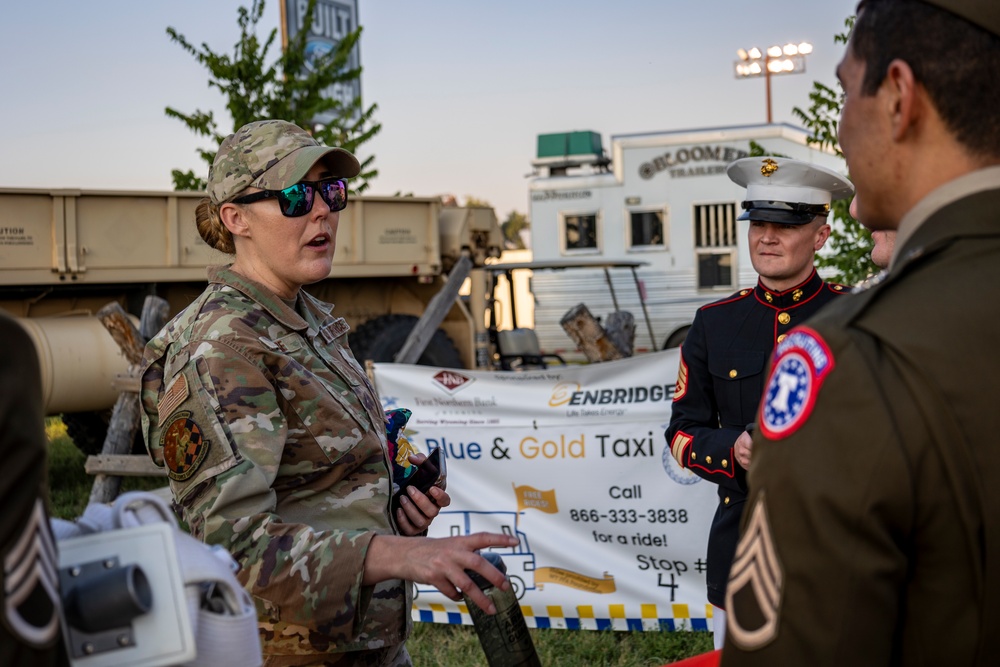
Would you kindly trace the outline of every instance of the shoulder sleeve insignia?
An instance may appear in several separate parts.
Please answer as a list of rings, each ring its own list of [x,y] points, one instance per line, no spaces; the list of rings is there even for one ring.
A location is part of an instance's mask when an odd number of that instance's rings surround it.
[[[183,481],[195,474],[210,449],[210,441],[204,437],[202,429],[192,418],[192,413],[188,411],[180,411],[171,416],[170,424],[163,430],[159,443],[162,450],[164,462],[168,469],[168,477],[176,481]]]
[[[678,374],[673,397],[673,401],[677,401],[683,398],[686,393],[688,381],[688,368],[684,360],[683,351],[679,356],[679,363]]]
[[[765,494],[761,491],[754,505],[748,522],[737,546],[730,572],[725,601],[727,612],[727,633],[737,646],[746,650],[756,650],[770,643],[778,634],[779,612],[783,592],[784,574],[775,548],[765,504]]]
[[[772,367],[761,404],[759,423],[762,433],[772,441],[791,435],[805,422],[812,410],[821,384],[834,365],[834,358],[824,340],[814,331],[804,326],[792,331],[776,348]]]

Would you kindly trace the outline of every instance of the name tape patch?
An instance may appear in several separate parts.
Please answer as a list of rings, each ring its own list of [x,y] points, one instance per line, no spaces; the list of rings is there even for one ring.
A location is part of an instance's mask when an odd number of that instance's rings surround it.
[[[801,327],[792,331],[788,336],[775,350],[775,359],[766,385],[759,422],[762,433],[770,439],[777,440],[791,435],[806,421],[813,408],[821,384],[834,365],[834,358],[827,345],[818,333],[806,327]]]

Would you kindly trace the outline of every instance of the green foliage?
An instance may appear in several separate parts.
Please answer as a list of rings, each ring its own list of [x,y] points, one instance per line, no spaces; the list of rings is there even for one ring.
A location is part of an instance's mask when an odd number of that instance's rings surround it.
[[[217,53],[204,43],[198,49],[173,27],[167,27],[167,34],[209,71],[209,88],[216,88],[227,99],[226,106],[233,124],[221,131],[213,112],[196,110],[188,115],[170,106],[165,109],[166,115],[181,120],[197,135],[211,139],[213,143],[211,149],[197,149],[200,156],[210,167],[218,146],[228,134],[251,121],[273,118],[286,120],[306,129],[323,145],[342,147],[357,155],[358,148],[380,131],[382,125],[373,121],[376,104],[363,110],[360,97],[347,104],[324,96],[324,92],[333,84],[349,84],[360,77],[362,68],[348,68],[349,57],[363,31],[360,26],[341,40],[338,47],[321,60],[313,61],[313,71],[306,67],[305,46],[314,18],[315,0],[310,0],[303,27],[290,41],[283,53],[272,64],[267,64],[268,54],[278,35],[278,28],[273,29],[262,42],[258,37],[258,24],[264,11],[264,0],[253,0],[251,8],[239,7],[240,38],[231,54]],[[174,187],[179,190],[204,189],[207,184],[205,179],[190,171],[172,170]],[[352,192],[363,193],[378,173],[373,166],[374,156],[361,160],[362,172],[352,182]],[[319,115],[330,111],[335,117],[327,126],[315,125],[311,121]]]
[[[525,249],[524,242],[520,235],[521,230],[530,228],[530,224],[525,215],[514,210],[512,210],[501,225],[506,247],[513,249]]]
[[[47,458],[50,513],[53,517],[71,520],[82,515],[88,503],[94,480],[85,470],[86,457],[68,435],[60,416],[46,418],[46,433],[48,440]],[[149,491],[167,486],[166,477],[138,477],[130,476],[122,478],[120,493],[132,490]]]
[[[849,215],[849,201],[837,201],[832,204],[831,234],[822,253],[817,256],[817,267],[835,270],[831,280],[854,286],[878,271],[870,256],[873,244],[870,232]],[[844,101],[844,94],[838,83],[837,90],[814,81],[809,109],[794,108],[793,113],[811,133],[809,143],[824,150],[831,150],[843,158],[837,136],[839,119]],[[845,20],[846,32],[834,36],[835,43],[846,44],[854,21],[853,16]]]
[[[551,667],[576,667],[582,665],[590,667],[656,667],[688,657],[711,651],[713,647],[711,632],[630,632],[542,629],[529,629],[541,664]],[[471,626],[463,626],[427,623],[415,623],[413,633],[407,643],[408,650],[415,665],[448,665],[452,667],[478,667],[487,663],[474,630]]]
[[[471,195],[466,195],[464,206],[471,207],[491,207],[490,203],[486,200],[480,199]]]

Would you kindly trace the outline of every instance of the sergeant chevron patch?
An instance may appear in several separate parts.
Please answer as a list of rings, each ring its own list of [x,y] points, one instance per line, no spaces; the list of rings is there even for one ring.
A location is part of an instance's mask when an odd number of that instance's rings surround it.
[[[59,635],[59,605],[57,561],[56,547],[48,528],[48,523],[41,500],[38,500],[27,523],[20,536],[5,555],[3,563],[4,573],[2,590],[5,622],[13,634],[29,645],[38,648],[50,646]]]
[[[727,633],[738,646],[747,650],[760,649],[776,637],[778,632],[778,613],[783,592],[784,574],[775,549],[765,505],[765,494],[761,491],[752,509],[750,519],[738,544],[730,572],[725,601],[727,613]]]
[[[677,401],[684,397],[686,393],[688,381],[688,368],[681,353],[679,361],[678,375],[673,396],[673,401]]]
[[[820,387],[826,376],[834,367],[834,358],[825,342],[815,331],[805,327],[794,329],[775,349],[773,365],[762,400],[758,422],[762,433],[771,440],[781,439],[795,432],[807,419],[812,410]]]

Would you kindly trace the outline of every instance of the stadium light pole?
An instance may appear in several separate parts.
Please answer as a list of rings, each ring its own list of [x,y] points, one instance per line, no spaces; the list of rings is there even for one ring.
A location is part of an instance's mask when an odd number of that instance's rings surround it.
[[[735,78],[754,78],[764,76],[766,84],[767,123],[772,124],[771,77],[775,75],[805,73],[805,56],[812,52],[813,48],[809,42],[802,42],[798,44],[787,43],[784,47],[775,45],[768,48],[763,52],[755,46],[750,49],[738,49],[737,53],[739,60],[735,62]]]

